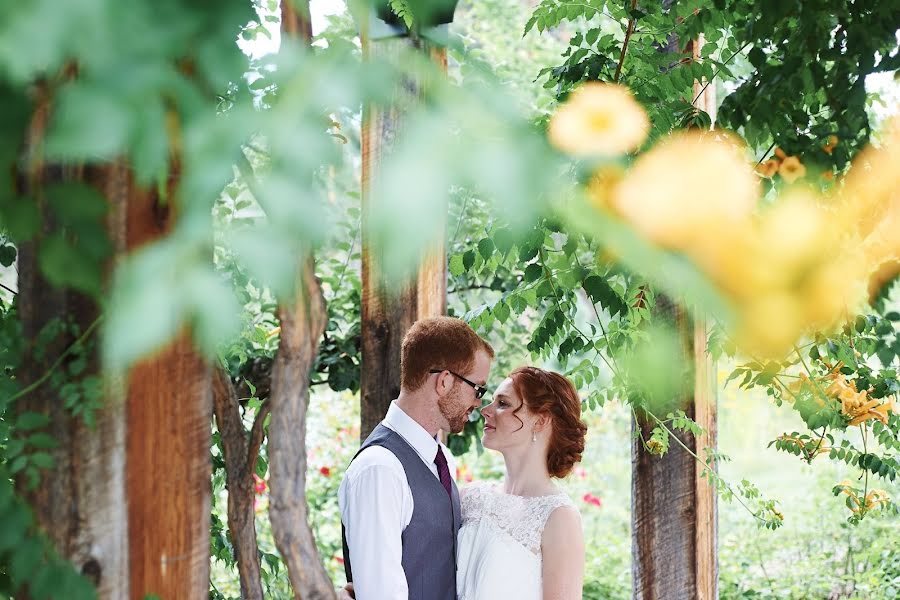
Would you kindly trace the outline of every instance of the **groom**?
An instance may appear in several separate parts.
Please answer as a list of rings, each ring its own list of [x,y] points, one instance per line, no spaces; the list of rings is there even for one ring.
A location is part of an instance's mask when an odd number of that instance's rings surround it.
[[[369,435],[347,469],[338,493],[344,537],[344,567],[357,600],[456,600],[456,537],[460,524],[459,494],[451,475],[455,470],[448,449],[436,439],[439,430],[460,433],[472,411],[480,407],[494,352],[464,321],[455,318],[437,317],[417,321],[406,334],[401,348],[401,389],[380,425]]]

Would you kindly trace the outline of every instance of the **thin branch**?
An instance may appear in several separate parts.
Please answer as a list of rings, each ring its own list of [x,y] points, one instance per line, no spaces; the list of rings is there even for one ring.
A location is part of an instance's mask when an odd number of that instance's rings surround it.
[[[254,494],[252,479],[253,466],[246,463],[248,442],[240,411],[240,406],[236,391],[228,375],[223,368],[217,367],[213,374],[212,390],[214,413],[221,441],[225,463],[226,483],[228,494],[227,514],[228,526],[240,580],[241,597],[251,600],[262,600],[263,595],[253,500]]]
[[[0,284],[0,288],[2,288],[11,293],[14,295],[18,295],[18,292],[17,292],[9,287],[1,283]]]
[[[270,403],[267,399],[261,405],[256,416],[250,432],[247,452],[246,465],[247,472],[253,474],[261,446],[266,434],[264,423],[271,410]]]
[[[465,199],[462,207],[460,213],[457,225],[450,245],[452,246],[456,242],[461,226],[462,221],[466,211],[469,199],[468,194]]]
[[[691,104],[694,105],[703,93],[720,72],[723,66],[727,64],[732,60],[752,42],[747,42],[733,53],[726,61],[722,62],[712,76],[701,88],[694,99],[692,100]]]
[[[61,365],[63,361],[72,351],[86,340],[93,332],[100,323],[104,317],[100,316],[88,327],[78,339],[65,349],[45,373],[41,377],[31,384],[10,397],[6,402],[12,402],[24,396],[33,391],[43,384],[57,368]]]
[[[624,39],[622,48],[614,77],[615,82],[619,81],[623,65],[630,39],[634,31],[636,20],[633,18],[628,21],[626,33]],[[636,9],[637,0],[631,0],[631,9],[632,11]]]
[[[757,167],[763,162],[775,146],[775,142],[773,141],[771,145],[768,148],[763,154],[762,156],[756,164]]]
[[[500,291],[489,285],[481,284],[476,284],[478,285],[463,286],[451,289],[447,291],[447,294],[452,294],[474,290],[479,289],[484,289],[491,290]]]
[[[717,473],[679,438],[669,427],[653,413],[643,408],[643,412],[650,416],[668,433],[670,437],[675,439],[678,444],[698,462],[699,462],[709,477],[714,478],[722,483],[725,487],[732,495],[747,511],[751,516],[760,521],[765,522],[765,520],[752,511],[752,509],[745,504],[740,495],[733,490],[730,484]]]
[[[347,254],[347,258],[343,265],[337,285],[334,289],[335,295],[341,288],[341,286],[353,254],[353,250],[361,227],[361,218],[360,216],[356,230],[351,240],[351,244]]]

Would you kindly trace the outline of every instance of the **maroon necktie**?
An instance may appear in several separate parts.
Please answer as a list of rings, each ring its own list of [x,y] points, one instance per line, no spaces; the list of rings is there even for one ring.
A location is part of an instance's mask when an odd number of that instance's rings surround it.
[[[440,446],[438,446],[437,453],[435,457],[434,462],[437,466],[440,481],[450,497],[452,498],[451,485],[451,478],[447,461],[442,451]]]

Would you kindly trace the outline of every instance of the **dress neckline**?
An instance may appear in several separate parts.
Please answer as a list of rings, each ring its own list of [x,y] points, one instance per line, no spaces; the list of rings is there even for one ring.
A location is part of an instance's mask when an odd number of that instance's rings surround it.
[[[525,500],[530,500],[552,498],[563,496],[567,496],[566,492],[559,490],[558,493],[533,496],[527,496],[506,492],[503,488],[503,482],[494,482],[492,486],[498,495],[508,496]]]

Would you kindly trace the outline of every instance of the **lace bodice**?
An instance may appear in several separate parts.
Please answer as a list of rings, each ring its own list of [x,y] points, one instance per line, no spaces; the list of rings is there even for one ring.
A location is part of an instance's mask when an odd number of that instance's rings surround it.
[[[461,498],[462,526],[484,520],[491,524],[494,528],[507,535],[535,555],[540,556],[543,529],[552,512],[560,506],[575,506],[565,493],[534,497],[525,497],[505,493],[502,489],[502,484],[494,482],[477,482],[466,487]]]

